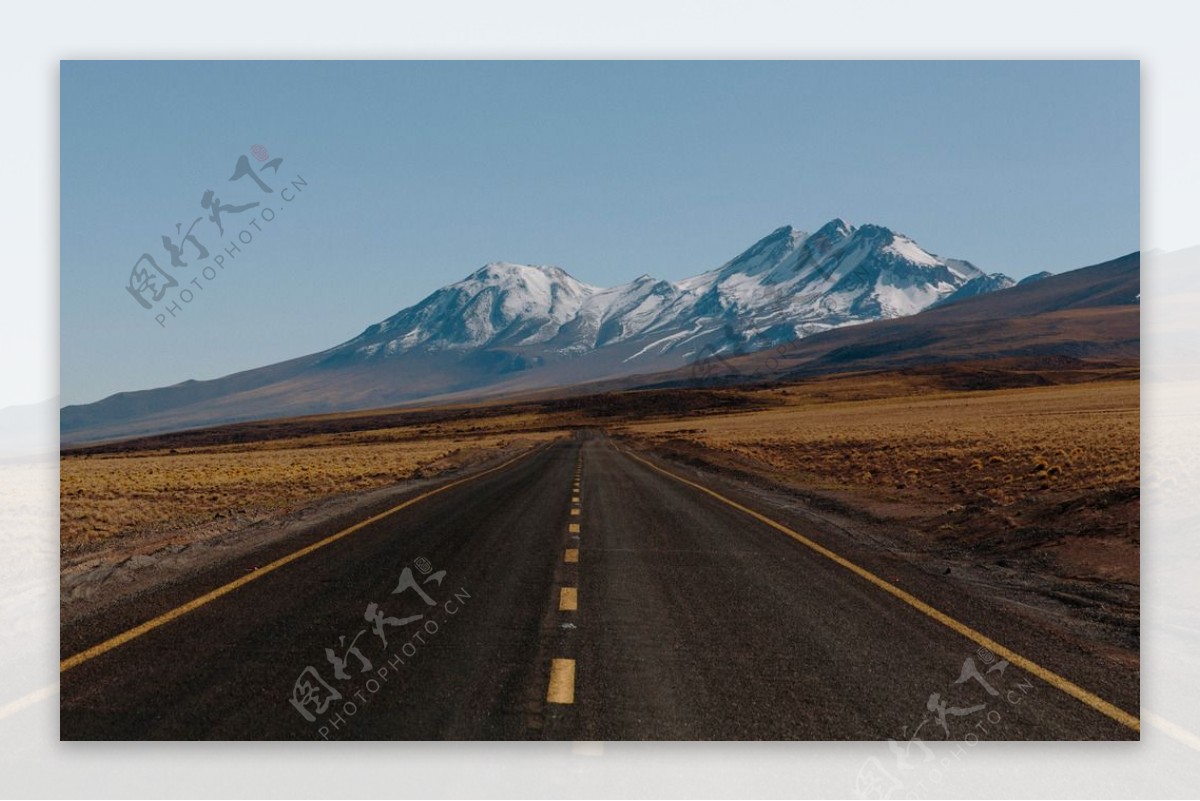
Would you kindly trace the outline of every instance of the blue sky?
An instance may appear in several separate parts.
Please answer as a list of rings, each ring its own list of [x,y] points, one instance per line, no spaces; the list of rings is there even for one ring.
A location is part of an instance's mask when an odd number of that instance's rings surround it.
[[[812,231],[832,217],[882,224],[912,236],[928,250],[1018,277],[1042,270],[1061,271],[1127,254],[1139,245],[1139,68],[1134,62],[66,62],[61,67],[61,393],[62,404],[94,401],[112,393],[228,374],[330,347],[492,260],[558,265],[583,281],[610,286],[646,273],[672,281],[715,267],[783,223]],[[186,285],[194,277],[193,300],[163,327],[125,289],[131,268],[144,251]],[[204,215],[193,231],[214,257],[265,206],[277,211],[211,281],[202,279],[199,260],[173,270],[160,238]],[[259,174],[275,191],[268,197],[246,178],[229,183],[236,162],[257,143],[283,163]],[[261,202],[254,210],[223,214],[227,232],[220,238],[200,202],[209,188],[226,204]],[[279,192],[299,176],[306,184],[283,203]]]

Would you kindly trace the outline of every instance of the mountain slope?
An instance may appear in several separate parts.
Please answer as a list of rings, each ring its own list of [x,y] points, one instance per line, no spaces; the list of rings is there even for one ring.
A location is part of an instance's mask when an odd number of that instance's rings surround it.
[[[852,226],[839,217],[809,235],[790,226],[778,228],[724,265],[676,284],[644,275],[618,287],[602,288],[579,281],[559,268],[494,262],[363,331],[347,342],[319,353],[209,381],[191,381],[164,388],[115,395],[93,404],[63,408],[61,415],[62,440],[74,442],[135,435],[219,423],[384,406],[506,388],[519,389],[559,386],[598,379],[673,369],[712,354],[733,355],[776,345],[833,328],[915,314],[972,286],[979,292],[1012,281],[1000,275],[987,276],[968,262],[938,257],[903,235],[877,225]]]
[[[610,383],[606,389],[718,381],[783,380],[836,372],[882,370],[969,361],[1013,359],[1031,361],[1066,358],[1137,364],[1140,354],[1140,254],[1136,252],[1117,259],[931,308],[917,315],[837,329],[750,354],[708,360],[673,372]]]
[[[981,275],[971,279],[949,295],[934,302],[930,308],[957,302],[972,297],[1012,287],[1017,284],[1014,280],[1001,273],[995,273],[988,275]]]

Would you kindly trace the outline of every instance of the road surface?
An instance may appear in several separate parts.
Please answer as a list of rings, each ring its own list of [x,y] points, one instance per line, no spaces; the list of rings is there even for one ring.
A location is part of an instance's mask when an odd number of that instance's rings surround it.
[[[61,730],[62,739],[541,739],[592,740],[893,739],[920,761],[912,739],[1137,739],[1137,674],[1114,669],[1077,646],[917,566],[813,528],[812,523],[756,504],[712,479],[631,453],[601,435],[579,434],[412,500],[405,507],[342,529],[334,527],[247,557],[124,605],[119,610],[62,629]]]

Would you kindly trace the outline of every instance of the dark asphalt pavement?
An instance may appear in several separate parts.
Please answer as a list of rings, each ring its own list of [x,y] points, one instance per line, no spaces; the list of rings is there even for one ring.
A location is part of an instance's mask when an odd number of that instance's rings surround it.
[[[638,461],[603,436],[581,434],[400,510],[63,672],[61,686],[62,739],[670,739],[897,739],[1136,739],[1137,733],[1076,698],[985,651],[957,632],[758,520]],[[757,510],[802,532],[1023,656],[1137,715],[1137,672],[1119,671],[1054,633],[912,565],[760,506]],[[63,627],[61,656],[68,658],[346,526],[342,520],[306,540],[245,558],[130,603],[117,613]],[[923,759],[920,743],[901,745],[916,763]],[[754,508],[735,487],[712,487]]]

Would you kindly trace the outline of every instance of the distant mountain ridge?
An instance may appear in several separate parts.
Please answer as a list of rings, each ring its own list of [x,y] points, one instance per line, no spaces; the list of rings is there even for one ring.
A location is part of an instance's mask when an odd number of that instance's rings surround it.
[[[969,298],[1018,285],[1016,281],[1001,273],[993,273],[991,274],[982,274],[972,278],[948,296],[939,299],[928,307],[931,308],[956,302]]]
[[[326,351],[208,381],[190,381],[159,389],[121,393],[91,404],[67,407],[60,414],[64,442],[128,436],[226,422],[367,408],[461,395],[496,385],[547,387],[676,368],[710,355],[743,353],[848,325],[909,316],[941,303],[1014,285],[1004,274],[986,274],[967,261],[937,256],[904,235],[878,225],[854,226],[838,217],[809,234],[787,225],[776,229],[720,267],[674,283],[644,275],[614,288],[585,284],[558,267],[494,262]]]
[[[384,359],[419,350],[427,352],[539,347],[556,354],[582,353],[642,338],[643,345],[630,361],[676,352],[686,359],[710,333],[733,330],[740,336],[778,327],[778,336],[786,339],[855,322],[913,314],[986,276],[969,262],[938,258],[904,236],[875,224],[854,228],[839,217],[810,235],[784,225],[721,267],[675,284],[645,275],[612,289],[581,283],[560,268],[497,262],[489,265],[366,330],[357,337],[326,353],[326,361],[339,362],[351,358]],[[732,347],[734,343],[721,343],[717,349]]]
[[[1134,253],[1106,262],[1057,274],[1040,275],[1037,280],[931,307],[918,315],[879,320],[857,326],[841,327],[772,348],[715,360],[708,364],[661,374],[611,382],[604,389],[663,386],[695,382],[698,375],[706,380],[699,382],[788,380],[833,373],[929,368],[967,362],[1021,365],[1071,364],[1075,370],[1091,366],[1140,365],[1140,253]]]

